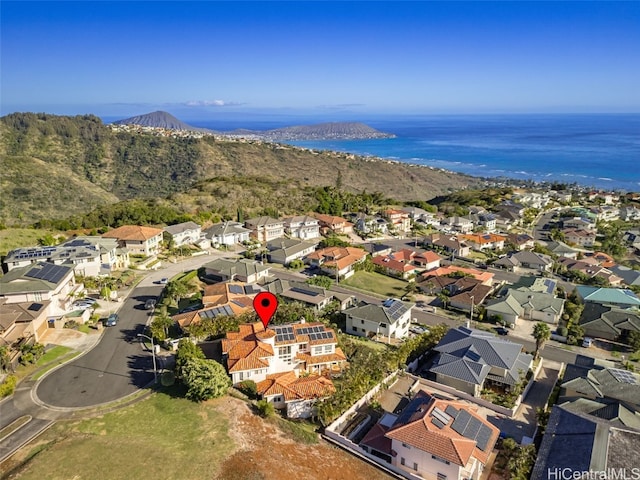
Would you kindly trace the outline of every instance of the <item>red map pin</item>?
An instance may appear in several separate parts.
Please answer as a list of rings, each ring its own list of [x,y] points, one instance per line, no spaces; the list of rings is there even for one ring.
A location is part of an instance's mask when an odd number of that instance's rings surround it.
[[[265,329],[275,313],[278,305],[278,301],[276,296],[269,292],[261,292],[253,299],[253,306],[258,316],[261,320]]]

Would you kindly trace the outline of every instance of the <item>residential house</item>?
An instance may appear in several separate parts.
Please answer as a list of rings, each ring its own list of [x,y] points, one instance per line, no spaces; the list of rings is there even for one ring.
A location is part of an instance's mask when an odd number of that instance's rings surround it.
[[[562,191],[555,190],[551,190],[550,192],[549,190],[549,195],[554,198],[559,202],[566,203],[571,202],[572,198],[572,193],[573,192],[564,190]]]
[[[386,274],[392,276],[407,279],[415,275],[419,271],[420,267],[414,263],[414,258],[418,255],[415,251],[408,249],[404,249],[397,252],[391,253],[385,256],[377,256],[372,259],[373,264],[375,265]]]
[[[396,299],[387,299],[379,305],[375,304],[366,304],[349,309],[344,312],[346,316],[346,332],[353,335],[368,337],[375,337],[379,335],[386,337],[389,341],[393,338],[398,339],[402,339],[408,335],[411,316],[412,304]]]
[[[212,319],[221,316],[236,316],[247,312],[253,310],[253,299],[259,292],[264,290],[261,287],[240,282],[224,282],[211,285],[207,285],[204,287],[202,299],[203,308],[193,311],[180,313],[172,316],[172,320],[184,331],[188,331],[191,326],[198,324],[206,319]]]
[[[220,258],[203,265],[205,272],[205,277],[212,281],[218,282],[231,281],[235,280],[247,283],[259,283],[265,280],[269,275],[270,267],[263,265],[259,262],[254,261],[247,259],[232,259]]]
[[[461,235],[461,239],[465,241],[469,245],[476,250],[499,250],[503,249],[507,237],[500,235],[488,233],[481,233],[477,234],[469,234]]]
[[[67,313],[76,295],[84,290],[84,285],[76,284],[74,272],[72,267],[44,262],[39,262],[35,264],[13,269],[0,278],[0,335],[7,343],[11,344],[20,339],[33,337],[36,342],[43,336],[50,323],[55,327],[55,321]]]
[[[213,246],[222,245],[231,246],[249,241],[251,230],[244,228],[241,223],[228,221],[226,222],[218,223],[205,230],[205,237],[211,241]]]
[[[591,231],[596,231],[596,222],[587,217],[574,217],[572,218],[565,218],[562,222],[562,227],[568,229],[579,229]]]
[[[120,247],[128,249],[131,254],[135,254],[147,256],[157,255],[160,251],[163,238],[163,230],[157,228],[133,225],[125,225],[110,231],[102,235],[103,238],[109,238],[116,239]]]
[[[622,282],[629,286],[640,286],[640,271],[631,269],[625,266],[620,265],[616,265],[609,268],[612,273],[621,278],[622,278]]]
[[[496,226],[504,230],[511,228],[518,225],[522,222],[522,215],[517,213],[517,211],[513,211],[508,209],[503,209],[505,210],[500,210],[495,213],[496,217]]]
[[[337,292],[333,292],[318,286],[308,284],[302,281],[276,279],[263,287],[268,291],[281,297],[286,301],[293,302],[299,302],[311,307],[319,311],[323,309],[333,301],[338,301],[340,305],[340,310],[350,307],[355,303],[355,296],[348,294],[344,294]]]
[[[174,247],[179,247],[198,243],[201,239],[202,235],[201,226],[194,222],[190,221],[164,227],[164,230],[172,239]]]
[[[471,232],[474,228],[474,223],[468,218],[455,216],[447,218],[441,222],[441,224],[448,227],[454,231],[465,234]]]
[[[521,250],[533,248],[535,244],[534,240],[531,236],[527,234],[517,233],[512,233],[507,235],[507,242],[514,246],[516,250]]]
[[[311,253],[315,251],[318,245],[317,241],[302,240],[295,238],[282,238],[280,239],[273,240],[267,243],[267,248],[269,252],[267,255],[269,262],[285,265],[289,265],[294,260],[303,260]]]
[[[294,371],[280,373],[270,374],[263,380],[257,383],[257,394],[265,400],[273,404],[275,408],[286,410],[287,418],[307,418],[312,415],[314,403],[319,399],[327,397],[336,392],[332,380],[317,374],[310,374],[298,377]]]
[[[625,206],[620,209],[619,215],[621,220],[626,221],[635,221],[640,220],[640,209],[634,206]]]
[[[564,229],[561,231],[565,239],[568,243],[577,245],[582,246],[591,247],[595,244],[596,238],[596,232],[582,229],[576,229],[570,228],[568,229]]]
[[[98,276],[101,272],[101,257],[100,250],[93,244],[73,239],[63,244],[57,246],[53,246],[29,248],[21,248],[10,251],[4,260],[7,271],[17,268],[22,268],[42,262],[46,262],[58,265],[64,265],[73,268],[76,274],[82,276]]]
[[[320,226],[318,220],[310,216],[305,215],[303,216],[296,216],[284,218],[283,221],[286,234],[292,238],[296,238],[304,240],[320,238]]]
[[[640,374],[626,370],[597,365],[585,372],[583,368],[571,369],[567,366],[571,375],[563,380],[560,393],[563,402],[572,401],[578,399],[587,399],[598,402],[602,405],[621,402],[637,413],[640,420]]]
[[[429,225],[436,226],[440,225],[440,220],[436,216],[436,214],[417,207],[405,207],[401,210],[408,214],[410,219],[415,223],[419,225],[425,226],[425,227]]]
[[[605,305],[615,306],[626,309],[635,307],[636,308],[640,307],[640,300],[631,290],[618,288],[606,288],[577,285],[576,290],[581,299],[585,302],[599,303]]]
[[[387,219],[391,227],[391,229],[397,232],[409,232],[411,229],[411,221],[408,214],[402,210],[394,209],[387,209],[382,211],[382,215]]]
[[[522,288],[516,289],[510,288],[503,297],[489,301],[486,306],[486,311],[488,316],[499,316],[509,324],[518,324],[521,319],[536,321],[542,321],[554,325],[558,324],[562,314],[565,300],[556,297],[551,293],[542,292],[529,290],[528,288]]]
[[[518,281],[513,284],[507,286],[500,294],[502,296],[506,294],[509,289],[523,289],[534,292],[538,292],[550,294],[555,294],[556,288],[558,281],[551,278],[532,276],[521,276]]]
[[[430,270],[435,269],[440,267],[440,263],[442,259],[438,254],[432,251],[427,250],[423,252],[419,253],[413,257],[413,262],[417,265],[422,269],[426,270]]]
[[[353,224],[341,217],[323,214],[316,214],[314,215],[321,227],[321,232],[323,235],[334,234],[348,234],[353,232]]]
[[[496,228],[497,222],[497,216],[494,214],[486,212],[483,213],[471,214],[466,217],[478,228],[482,228],[485,232],[490,233],[494,232]]]
[[[495,206],[496,213],[497,211],[499,216],[504,212],[508,212],[516,215],[517,218],[521,219],[526,209],[523,205],[509,200],[506,200]]]
[[[547,249],[551,251],[551,253],[560,257],[573,258],[573,259],[577,258],[578,250],[572,248],[565,244],[561,242],[552,241],[547,243]]]
[[[635,465],[637,452],[640,451],[640,434],[637,430],[618,426],[607,418],[612,409],[608,406],[604,407],[596,414],[588,413],[578,410],[571,411],[566,405],[556,405],[552,408],[531,475],[531,480],[549,480],[552,474],[562,476],[562,472],[599,472],[606,476],[608,472],[628,472],[631,465]],[[633,417],[632,413],[624,417]]]
[[[245,221],[245,227],[250,230],[250,237],[253,238],[262,243],[266,243],[277,238],[283,237],[285,233],[284,228],[284,221],[265,216],[254,218]]]
[[[547,255],[537,253],[527,250],[512,253],[499,259],[493,263],[494,266],[504,268],[511,271],[516,272],[523,270],[534,270],[540,272],[550,272],[553,266],[553,260]]]
[[[319,268],[326,274],[333,277],[347,278],[353,274],[357,264],[364,262],[367,254],[363,249],[352,247],[328,247],[314,252],[307,256],[307,260],[311,265]]]
[[[444,399],[420,389],[399,415],[387,413],[369,431],[360,443],[360,447],[369,453],[407,472],[413,478],[448,480],[479,480],[483,475],[483,468],[488,462],[499,435],[500,431],[465,403]]]
[[[324,374],[330,372],[339,372],[346,363],[346,357],[337,344],[337,338],[334,331],[320,323],[299,323],[271,326],[265,330],[262,322],[240,325],[239,332],[228,332],[226,338],[222,340],[222,353],[234,385],[248,379],[258,382],[266,379],[268,375],[285,372],[293,371],[297,374],[308,373]]]
[[[391,246],[378,243],[366,243],[362,245],[364,249],[372,258],[378,256],[385,256],[391,253],[393,249]]]
[[[590,278],[596,277],[601,278],[611,285],[616,286],[620,285],[622,282],[622,278],[617,276],[609,270],[600,266],[594,258],[585,256],[583,260],[575,260],[562,257],[558,261],[559,264],[564,266],[568,271],[579,272]]]
[[[424,245],[457,257],[466,257],[469,255],[470,251],[469,245],[454,235],[445,235],[440,233],[436,233],[426,236],[424,239]]]
[[[434,349],[438,354],[428,372],[428,376],[438,382],[474,396],[479,397],[483,388],[493,387],[507,391],[511,388],[522,383],[533,362],[533,356],[523,352],[522,345],[497,337],[493,333],[462,327],[450,329]]]
[[[449,266],[440,267],[436,269],[423,272],[420,277],[420,280],[427,280],[433,277],[457,277],[457,278],[469,276],[479,281],[484,285],[491,286],[494,278],[494,274],[490,272],[470,268],[460,267],[453,265],[447,265]]]
[[[601,205],[603,206],[593,207],[591,210],[599,221],[609,222],[617,220],[620,218],[620,209],[612,205]]]
[[[384,218],[377,216],[371,216],[361,212],[355,215],[355,219],[354,228],[358,231],[365,234],[380,235],[384,235],[388,233],[388,223]]]
[[[113,272],[123,270],[129,268],[130,263],[129,250],[120,246],[117,240],[112,238],[104,238],[100,236],[78,236],[62,244],[63,247],[91,246],[97,249],[100,254],[100,261],[101,265],[100,270],[100,275],[108,275]]]
[[[549,193],[545,192],[544,193],[532,192],[525,192],[514,195],[513,199],[520,204],[525,206],[529,208],[541,209],[546,206],[550,202]]]
[[[625,309],[603,304],[590,302],[586,302],[579,321],[579,325],[583,328],[586,336],[598,338],[602,338],[613,341],[627,343],[631,332],[640,333],[640,312],[632,309]]]

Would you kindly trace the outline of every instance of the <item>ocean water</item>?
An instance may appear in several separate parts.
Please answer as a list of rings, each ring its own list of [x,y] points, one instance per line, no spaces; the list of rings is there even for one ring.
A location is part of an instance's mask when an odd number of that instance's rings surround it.
[[[431,166],[482,177],[506,177],[516,179],[573,183],[589,187],[630,191],[640,191],[640,114],[559,114],[555,115],[482,115],[394,116],[351,119],[365,123],[379,130],[395,134],[397,138],[364,140],[293,141],[287,143],[307,148],[347,152]],[[252,129],[266,129],[297,124],[279,118],[277,122],[245,122],[242,127]],[[205,122],[192,122],[197,125],[224,131],[239,127],[235,124],[225,128],[224,122],[218,121],[215,125]]]

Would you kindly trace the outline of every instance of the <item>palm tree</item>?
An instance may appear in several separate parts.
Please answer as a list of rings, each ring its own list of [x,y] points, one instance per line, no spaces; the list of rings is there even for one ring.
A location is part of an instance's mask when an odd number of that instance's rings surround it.
[[[405,299],[405,298],[409,297],[417,292],[418,288],[415,282],[414,281],[410,281],[405,285],[404,290],[404,294],[401,299]]]
[[[546,323],[542,322],[535,323],[533,330],[533,335],[536,341],[535,353],[534,358],[538,359],[540,349],[541,349],[546,341],[550,338],[551,334],[550,328]]]

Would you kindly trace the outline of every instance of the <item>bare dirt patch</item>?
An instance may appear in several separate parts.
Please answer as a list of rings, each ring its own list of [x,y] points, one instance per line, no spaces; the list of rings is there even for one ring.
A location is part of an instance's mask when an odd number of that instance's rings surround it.
[[[246,403],[231,397],[226,397],[216,407],[227,416],[229,423],[229,434],[236,445],[236,451],[224,461],[217,477],[220,480],[298,480],[302,478],[308,480],[373,480],[377,479],[386,480],[392,478],[374,467],[339,448],[322,441],[314,445],[303,445],[291,440],[274,425],[252,413]]]

